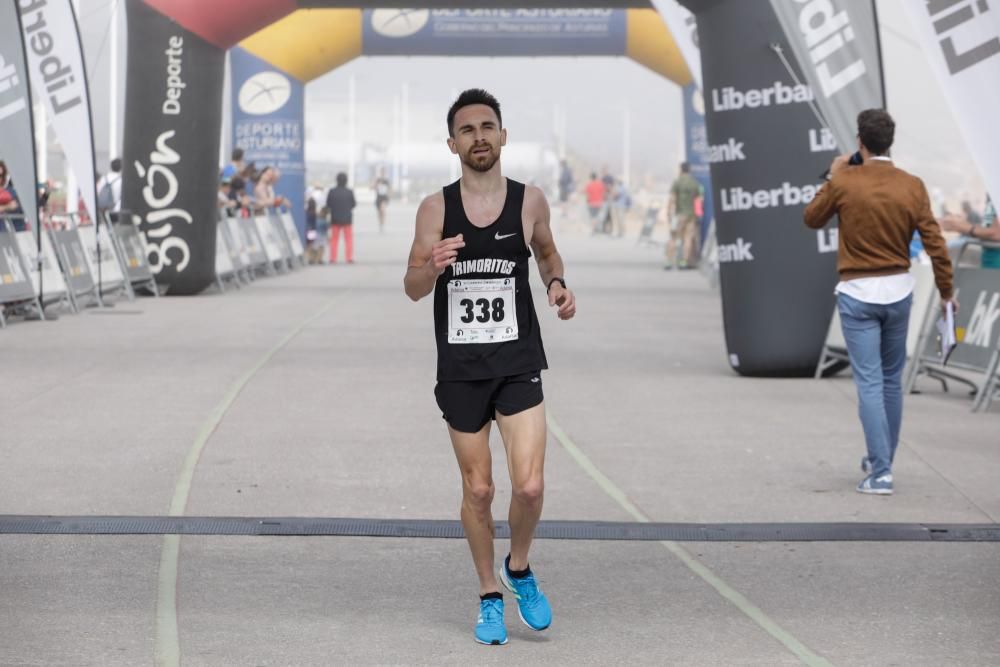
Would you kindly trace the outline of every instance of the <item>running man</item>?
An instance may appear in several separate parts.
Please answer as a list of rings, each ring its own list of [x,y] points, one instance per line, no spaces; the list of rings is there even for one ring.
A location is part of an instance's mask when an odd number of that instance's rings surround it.
[[[529,284],[529,261],[533,248],[550,307],[556,307],[559,319],[570,320],[576,313],[575,297],[563,281],[564,267],[551,233],[549,207],[541,190],[503,177],[500,162],[501,147],[507,143],[498,101],[484,90],[474,89],[463,92],[448,111],[449,148],[462,162],[462,179],[425,199],[417,211],[415,236],[404,281],[406,293],[414,302],[434,292],[434,317],[438,356],[436,399],[446,421],[463,480],[461,517],[479,579],[480,613],[475,630],[476,642],[498,645],[507,643],[503,598],[494,573],[494,528],[491,505],[495,492],[489,438],[492,419],[497,421],[504,444],[512,488],[510,509],[511,551],[499,569],[499,580],[517,599],[521,620],[532,629],[542,631],[551,625],[552,611],[530,568],[527,556],[542,509],[546,428],[541,375],[547,364]]]
[[[386,220],[386,211],[390,197],[390,183],[383,173],[380,169],[374,182],[373,189],[376,195],[375,205],[377,210],[379,226],[379,232],[383,233]]]

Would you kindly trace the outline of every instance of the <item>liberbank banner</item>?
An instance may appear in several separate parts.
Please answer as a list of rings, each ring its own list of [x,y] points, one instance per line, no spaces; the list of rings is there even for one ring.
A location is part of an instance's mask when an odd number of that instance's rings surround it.
[[[233,134],[233,146],[244,149],[244,161],[253,162],[258,169],[268,166],[277,167],[281,173],[281,178],[275,187],[276,193],[288,199],[301,240],[305,238],[304,203],[305,184],[304,129],[304,84],[243,49],[235,46],[230,52],[232,86]]]
[[[444,55],[541,56],[577,55],[581,54],[621,56],[626,53],[627,23],[625,10],[601,9],[376,9],[363,12],[363,54],[421,56]]]
[[[875,3],[869,0],[771,0],[771,5],[784,29],[785,35],[792,48],[801,71],[817,96],[817,104],[842,152],[851,154],[857,150],[856,116],[861,110],[885,107],[881,70]]]
[[[837,243],[835,229],[812,231],[803,225],[803,209],[820,188],[819,176],[829,165],[837,150],[831,134],[823,133],[809,105],[814,93],[808,85],[796,85],[769,45],[777,42],[789,51],[782,28],[768,3],[730,0],[708,3],[687,1],[697,13],[706,113],[708,156],[710,162],[720,266],[720,282],[726,339],[730,364],[739,374],[755,376],[809,376],[814,372],[833,310]]]

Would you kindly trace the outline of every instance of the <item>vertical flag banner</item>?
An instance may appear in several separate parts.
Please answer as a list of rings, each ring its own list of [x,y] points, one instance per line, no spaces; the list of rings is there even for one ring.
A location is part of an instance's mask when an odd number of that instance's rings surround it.
[[[230,50],[232,90],[232,146],[244,149],[244,162],[254,162],[258,169],[267,166],[277,167],[282,175],[275,187],[275,192],[290,201],[291,212],[301,239],[305,239],[304,201],[305,185],[305,143],[304,84],[258,57],[239,47]]]
[[[997,120],[1000,115],[1000,3],[996,0],[970,2],[937,0],[929,2],[904,2],[920,41],[956,118],[967,145],[995,203],[1000,203],[1000,125]]]
[[[27,66],[17,10],[14,2],[1,2],[0,7],[0,153],[8,168],[27,222],[37,235],[39,229],[36,181],[36,167],[31,94]]]
[[[882,77],[882,68],[874,1],[850,0],[825,0],[805,3],[799,0],[771,0],[771,4],[799,66],[798,76],[804,75],[815,95],[815,101],[840,151],[844,153],[857,151],[856,120],[859,111],[872,108],[884,108],[885,104]]]
[[[71,0],[18,0],[18,5],[31,82],[38,97],[44,101],[50,121],[62,146],[68,162],[78,180],[84,203],[92,219],[96,219],[96,175],[91,109],[83,51],[76,20]]]

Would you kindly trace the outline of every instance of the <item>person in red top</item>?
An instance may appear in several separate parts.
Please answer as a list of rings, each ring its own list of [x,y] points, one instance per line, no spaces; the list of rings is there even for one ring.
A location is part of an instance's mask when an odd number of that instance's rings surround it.
[[[588,208],[592,224],[593,234],[598,233],[600,221],[604,219],[602,213],[604,211],[606,194],[606,188],[604,183],[598,177],[596,173],[591,173],[591,178],[585,187],[585,191]]]

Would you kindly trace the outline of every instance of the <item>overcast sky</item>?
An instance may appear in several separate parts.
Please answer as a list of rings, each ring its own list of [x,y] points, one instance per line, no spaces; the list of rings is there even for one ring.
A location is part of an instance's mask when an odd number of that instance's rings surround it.
[[[569,151],[596,166],[606,163],[619,173],[623,160],[623,113],[628,108],[631,127],[631,162],[634,178],[650,171],[666,179],[681,157],[681,98],[675,85],[626,58],[360,58],[312,82],[307,88],[306,104],[333,109],[320,123],[311,122],[308,136],[337,143],[347,141],[346,112],[348,80],[355,76],[359,106],[358,141],[386,145],[392,140],[392,103],[405,81],[409,83],[410,138],[414,141],[441,141],[445,133],[443,117],[454,91],[474,86],[487,87],[501,99],[510,140],[553,143],[553,108],[565,109]],[[964,191],[978,197],[983,188],[958,129],[899,0],[878,0],[889,108],[897,120],[896,161],[958,198]],[[95,130],[102,153],[108,143],[109,11],[124,0],[80,0],[80,13],[95,100]],[[120,83],[124,82],[124,34],[119,45]]]

